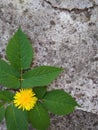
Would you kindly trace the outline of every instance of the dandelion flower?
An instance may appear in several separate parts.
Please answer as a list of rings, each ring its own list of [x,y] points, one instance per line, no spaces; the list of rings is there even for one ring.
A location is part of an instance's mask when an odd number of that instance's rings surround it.
[[[35,105],[37,101],[37,96],[36,98],[35,94],[32,89],[21,89],[17,92],[16,93],[14,97],[14,105],[20,109],[27,110],[28,111],[32,109],[33,109],[33,108]]]

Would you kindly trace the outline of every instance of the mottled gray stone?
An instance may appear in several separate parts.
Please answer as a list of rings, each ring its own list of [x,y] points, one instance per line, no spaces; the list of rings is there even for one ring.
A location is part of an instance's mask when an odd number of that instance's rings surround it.
[[[65,8],[71,10],[75,8],[79,9],[83,9],[88,8],[93,6],[93,2],[95,1],[91,0],[60,0],[62,1],[58,0],[45,0],[51,3],[54,7],[63,8]]]
[[[54,0],[34,0],[36,1],[30,0],[0,0],[0,58],[6,59],[5,53],[5,49],[9,39],[19,26],[20,25],[30,39],[34,47],[35,53],[34,61],[32,66],[41,65],[54,65],[65,68],[65,70],[56,81],[51,84],[49,89],[58,88],[62,88],[73,96],[81,106],[80,110],[81,109],[90,112],[98,114],[98,5],[97,7],[98,1],[96,0],[76,0],[72,1],[64,0],[60,1]],[[87,114],[89,119],[94,116]],[[61,121],[55,125],[57,126],[60,125]],[[84,112],[78,112],[79,116]],[[86,127],[82,127],[86,130],[90,130]],[[93,130],[97,130],[97,127],[96,127],[91,129]],[[62,126],[62,130],[63,130],[64,126]],[[72,130],[71,128],[67,130]]]
[[[5,59],[5,48],[8,40],[16,29],[21,25],[23,29],[28,35],[32,42],[34,46],[35,52],[36,52],[35,57],[36,58],[34,62],[35,65],[54,65],[59,66],[65,68],[65,71],[58,80],[51,85],[51,88],[63,88],[74,96],[80,105],[82,105],[82,109],[95,113],[98,113],[97,91],[98,83],[98,57],[98,41],[97,37],[98,33],[98,23],[97,25],[98,17],[98,8],[96,7],[88,11],[81,11],[77,13],[73,11],[72,12],[57,10],[53,9],[50,4],[47,3],[40,0],[36,0],[36,2],[29,1],[25,1],[21,3],[13,1],[8,1],[6,2],[2,1],[0,6],[1,6],[0,32],[2,37],[1,38],[0,49],[1,57]]]
[[[98,0],[95,0],[95,3],[98,4]]]
[[[51,125],[49,130],[98,130],[98,119],[97,121],[98,115],[93,114],[81,111],[75,111],[75,112],[67,116],[59,117],[61,116],[57,117],[59,116],[53,116],[51,119]]]

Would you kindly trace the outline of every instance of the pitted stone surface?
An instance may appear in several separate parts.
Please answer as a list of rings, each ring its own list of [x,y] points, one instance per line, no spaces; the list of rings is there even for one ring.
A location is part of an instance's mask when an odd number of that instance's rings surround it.
[[[0,0],[0,58],[6,59],[5,53],[5,49],[9,39],[19,26],[20,25],[30,39],[34,48],[35,52],[35,59],[33,62],[32,66],[41,65],[49,65],[63,67],[65,70],[57,80],[50,85],[50,89],[57,88],[62,88],[76,98],[76,99],[81,106],[80,110],[81,109],[90,112],[98,114],[98,5],[97,7],[98,1],[96,0],[76,0],[72,1],[64,0],[60,1],[54,0],[34,0],[36,1],[28,0]],[[96,130],[98,129],[93,129]]]
[[[63,8],[71,10],[75,8],[79,9],[83,9],[92,7],[93,5],[94,0],[61,0],[63,1],[57,0],[45,0],[49,2],[53,5],[53,6],[59,8]]]
[[[82,111],[75,111],[75,112],[67,116],[62,117],[54,116],[51,118],[51,125],[49,130],[98,130],[98,119],[97,121],[98,115],[93,114],[84,112]]]

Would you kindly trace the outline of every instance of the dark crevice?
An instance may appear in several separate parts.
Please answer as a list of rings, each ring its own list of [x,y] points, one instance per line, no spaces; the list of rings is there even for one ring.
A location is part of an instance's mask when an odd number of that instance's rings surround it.
[[[51,6],[54,10],[65,11],[70,12],[68,13],[74,12],[78,13],[85,12],[89,12],[87,11],[92,10],[96,7],[98,7],[98,6],[94,1],[92,6],[87,8],[87,7],[82,9],[78,8],[73,8],[71,9],[59,7],[53,5],[50,1],[46,0],[43,1],[45,2]]]

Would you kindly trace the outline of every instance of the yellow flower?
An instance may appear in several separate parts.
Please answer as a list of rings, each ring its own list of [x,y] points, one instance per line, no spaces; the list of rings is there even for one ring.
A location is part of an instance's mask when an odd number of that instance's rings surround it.
[[[36,98],[35,94],[32,89],[20,89],[18,93],[17,91],[14,97],[14,102],[15,106],[19,108],[20,109],[27,110],[28,111],[32,109],[35,105],[37,101],[37,96]]]

